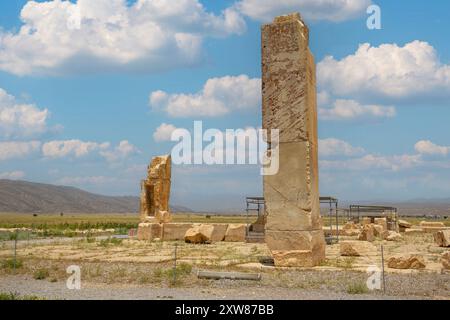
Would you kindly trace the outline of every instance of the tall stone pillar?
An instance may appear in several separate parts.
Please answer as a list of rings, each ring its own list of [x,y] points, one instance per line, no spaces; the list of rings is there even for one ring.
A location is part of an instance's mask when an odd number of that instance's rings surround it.
[[[299,13],[274,18],[273,23],[262,26],[262,56],[263,128],[269,130],[279,129],[279,170],[277,174],[264,176],[264,193],[267,214],[266,233],[266,242],[273,255],[276,266],[315,266],[325,259],[325,244],[320,213],[318,182],[318,149],[315,62],[309,48],[309,31]],[[275,148],[274,144],[269,141],[269,147]]]
[[[158,156],[153,158],[150,165],[148,167],[146,180],[141,181],[141,185],[140,218],[141,222],[146,222],[155,218],[160,222],[162,216],[167,216],[166,221],[169,217],[169,199],[171,184],[171,158],[168,154],[167,156]]]

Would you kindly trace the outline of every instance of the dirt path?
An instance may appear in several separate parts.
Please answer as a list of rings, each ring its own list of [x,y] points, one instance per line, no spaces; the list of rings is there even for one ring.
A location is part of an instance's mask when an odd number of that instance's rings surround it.
[[[270,291],[263,287],[259,287],[252,284],[248,285],[244,291],[242,288],[236,288],[230,283],[226,281],[222,281],[218,284],[222,287],[200,288],[157,288],[146,285],[127,285],[85,284],[81,290],[68,290],[64,282],[51,283],[47,281],[35,280],[29,277],[23,276],[4,276],[0,278],[0,292],[5,293],[13,292],[22,296],[27,295],[32,295],[48,299],[85,300],[89,299],[102,300],[113,300],[117,299],[126,300],[143,300],[166,299],[196,300],[213,299],[236,299],[251,300],[292,299],[296,300],[325,299],[337,300],[346,299],[425,299],[428,297],[410,296],[403,297],[393,296],[386,296],[379,294],[361,294],[355,295],[327,290],[296,289],[282,288],[271,288]]]

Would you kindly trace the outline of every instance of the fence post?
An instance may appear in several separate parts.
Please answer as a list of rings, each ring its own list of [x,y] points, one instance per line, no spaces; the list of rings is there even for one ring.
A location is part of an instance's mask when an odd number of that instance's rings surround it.
[[[177,243],[175,243],[174,254],[174,263],[173,282],[175,286],[176,283],[176,277],[177,269],[176,271],[177,265]]]
[[[382,266],[382,270],[383,286],[383,291],[385,295],[386,293],[386,286],[385,277],[384,260],[384,247],[385,246],[381,245],[381,250]]]
[[[16,272],[16,266],[17,250],[17,244],[18,232],[16,229],[14,237],[14,252],[13,269],[15,275]]]

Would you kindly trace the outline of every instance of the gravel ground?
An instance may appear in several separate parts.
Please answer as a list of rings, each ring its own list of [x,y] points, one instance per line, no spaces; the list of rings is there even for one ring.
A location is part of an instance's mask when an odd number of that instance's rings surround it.
[[[3,275],[0,279],[0,292],[5,293],[13,292],[22,295],[32,295],[48,299],[83,300],[93,299],[98,300],[142,300],[165,299],[188,300],[219,299],[237,299],[250,300],[259,299],[263,300],[280,299],[304,300],[313,299],[329,299],[333,300],[352,299],[433,299],[450,299],[449,290],[445,296],[445,291],[433,296],[403,295],[384,295],[380,293],[358,294],[349,294],[344,291],[324,289],[279,288],[271,287],[269,291],[266,286],[251,282],[222,280],[209,282],[209,286],[182,288],[157,287],[149,285],[121,285],[85,283],[81,290],[68,290],[64,282],[60,281],[54,283],[44,280],[34,280],[31,276],[17,275]],[[398,283],[406,283],[407,286],[411,286],[406,279],[399,278],[391,284],[396,287]]]

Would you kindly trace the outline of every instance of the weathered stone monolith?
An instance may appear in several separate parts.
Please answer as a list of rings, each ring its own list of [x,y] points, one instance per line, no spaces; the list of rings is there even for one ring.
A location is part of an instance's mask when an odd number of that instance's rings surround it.
[[[279,129],[279,170],[277,174],[264,176],[264,193],[267,214],[266,233],[266,242],[273,255],[276,266],[317,266],[325,257],[325,243],[320,214],[318,183],[318,146],[315,65],[313,57],[309,49],[309,32],[299,13],[274,18],[273,23],[262,26],[262,54],[263,128],[268,130],[268,140],[272,129]],[[275,147],[272,141],[268,141],[269,149]]]
[[[164,156],[158,156],[153,158],[150,165],[148,166],[147,179],[141,182],[141,191],[140,218],[141,222],[150,222],[165,223],[170,222],[169,201],[171,182],[171,157],[168,155]]]

